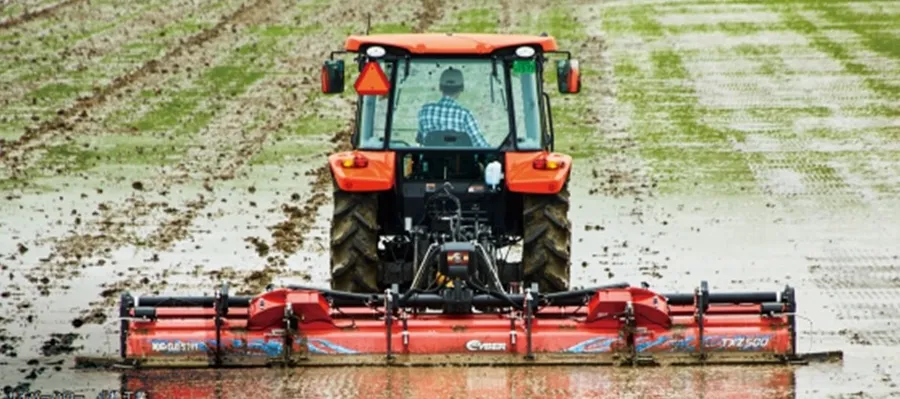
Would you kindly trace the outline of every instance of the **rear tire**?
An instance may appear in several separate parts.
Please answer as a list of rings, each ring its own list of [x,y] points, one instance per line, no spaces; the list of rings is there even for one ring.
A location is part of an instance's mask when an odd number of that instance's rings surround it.
[[[525,194],[523,200],[523,260],[526,287],[533,282],[538,283],[540,291],[545,293],[569,290],[571,242],[571,224],[568,217],[569,205],[568,183],[558,193],[549,195]]]
[[[331,238],[330,242],[331,258],[330,266],[331,274],[331,286],[333,290],[364,293],[378,293],[378,271],[379,259],[377,253],[378,236],[377,217],[377,197],[375,193],[355,193],[343,191],[336,187],[333,194],[334,210],[331,226]]]

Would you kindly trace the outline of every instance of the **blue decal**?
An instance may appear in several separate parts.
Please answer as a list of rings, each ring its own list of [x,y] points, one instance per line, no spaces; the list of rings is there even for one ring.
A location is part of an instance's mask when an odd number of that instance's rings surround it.
[[[323,339],[309,339],[307,345],[309,351],[318,354],[357,354],[357,351],[338,345]]]
[[[259,351],[270,357],[280,356],[283,351],[283,344],[281,341],[273,340],[267,341],[263,339],[255,339],[246,343],[246,349],[252,351]],[[240,339],[234,339],[232,342],[232,348],[238,349],[244,346],[244,341]]]
[[[708,350],[765,351],[769,346],[774,336],[771,334],[755,334],[753,335],[710,335],[704,337],[704,348]],[[692,336],[676,338],[671,336],[659,336],[654,339],[644,336],[636,337],[635,342],[636,351],[641,352],[652,349],[657,352],[693,352],[697,350],[696,345],[696,337]]]
[[[565,350],[565,352],[580,353],[599,353],[610,352],[612,343],[616,342],[617,338],[597,337],[579,343]]]
[[[690,352],[694,351],[694,337],[674,338],[670,336],[659,336],[652,340],[648,337],[644,336],[635,337],[635,347],[637,352],[643,352],[652,349],[657,352],[662,352],[666,351],[671,352]]]
[[[666,341],[668,341],[668,337],[664,336],[661,336],[652,341],[645,337],[637,337],[635,340],[635,348],[637,352],[642,352],[651,348],[665,345]]]
[[[284,351],[283,341],[277,340],[254,339],[249,341],[242,339],[233,339],[222,347],[224,351],[249,355],[263,355],[271,357],[281,356]],[[180,355],[198,352],[211,353],[216,347],[216,339],[208,340],[151,340],[150,345],[153,352],[164,354],[175,354]],[[310,339],[307,344],[308,350],[313,353],[324,354],[355,354],[359,352],[322,339]]]

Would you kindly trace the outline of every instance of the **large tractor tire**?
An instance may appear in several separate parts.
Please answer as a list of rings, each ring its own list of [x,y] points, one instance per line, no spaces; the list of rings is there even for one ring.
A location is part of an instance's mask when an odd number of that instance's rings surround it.
[[[378,293],[378,262],[377,197],[375,193],[361,193],[345,192],[336,187],[333,194],[334,210],[331,228],[330,248],[331,252],[331,286],[333,290],[363,293]]]
[[[571,224],[568,217],[569,205],[569,197],[568,184],[566,184],[559,193],[550,195],[526,194],[524,198],[523,208],[524,224],[523,257],[524,271],[526,284],[536,282],[539,286],[539,290],[544,293],[564,291],[569,289],[571,261]]]

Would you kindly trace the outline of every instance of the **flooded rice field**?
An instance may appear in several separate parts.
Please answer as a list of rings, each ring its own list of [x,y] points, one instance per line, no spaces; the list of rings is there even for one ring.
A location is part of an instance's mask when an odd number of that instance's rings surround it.
[[[900,161],[900,18],[900,4],[891,1],[819,2],[801,0],[779,1],[478,1],[407,0],[385,3],[346,0],[80,1],[32,0],[0,4],[0,245],[0,388],[48,392],[69,390],[92,398],[104,390],[145,391],[152,397],[466,398],[581,397],[747,398],[900,397]],[[119,372],[71,370],[73,355],[113,355],[117,349],[116,302],[120,293],[208,295],[224,280],[238,293],[250,294],[281,280],[328,286],[327,237],[332,208],[325,154],[348,147],[354,96],[327,97],[319,94],[319,64],[351,34],[364,32],[367,12],[372,14],[372,32],[548,32],[581,60],[584,88],[579,96],[553,97],[557,149],[576,157],[572,180],[573,280],[576,286],[625,281],[668,292],[689,292],[706,279],[712,290],[775,291],[788,284],[798,289],[801,351],[844,350],[844,362],[796,367],[725,367],[642,369],[578,367],[458,368],[343,368]]]

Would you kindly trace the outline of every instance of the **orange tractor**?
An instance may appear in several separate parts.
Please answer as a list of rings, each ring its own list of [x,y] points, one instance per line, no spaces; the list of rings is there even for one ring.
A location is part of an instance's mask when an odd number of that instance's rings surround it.
[[[485,274],[474,276],[478,283],[489,288],[499,281],[504,286],[535,283],[542,292],[566,291],[569,287],[571,227],[568,218],[571,156],[553,151],[554,141],[550,98],[544,91],[543,75],[545,56],[558,52],[556,41],[550,36],[412,34],[349,37],[345,51],[358,53],[359,76],[354,87],[360,96],[352,151],[333,154],[328,160],[334,180],[334,211],[331,234],[332,289],[354,292],[380,292],[394,284],[401,290],[434,288],[444,276],[437,270],[439,257],[450,253],[468,256],[475,275],[477,262],[496,272],[496,280]],[[557,61],[557,83],[560,93],[571,94],[581,91],[578,62],[569,58]],[[322,68],[322,88],[325,93],[341,93],[344,88],[344,60],[328,60]],[[510,262],[503,250],[516,243],[522,243],[522,262]]]
[[[361,365],[420,364],[518,364],[522,363],[623,365],[806,362],[812,357],[797,353],[796,295],[792,287],[770,292],[711,292],[705,281],[689,293],[657,293],[645,285],[613,284],[576,290],[570,287],[571,225],[568,219],[571,157],[554,151],[554,134],[550,98],[545,92],[544,65],[550,55],[565,54],[556,63],[556,86],[562,94],[578,94],[581,83],[578,65],[549,35],[405,34],[348,37],[343,53],[355,53],[360,73],[354,86],[359,98],[351,150],[327,157],[334,180],[334,211],[331,233],[331,289],[300,286],[272,287],[256,296],[231,296],[224,284],[215,295],[182,297],[121,295],[120,365],[141,366]],[[323,93],[340,93],[344,91],[345,63],[332,54],[321,70]],[[511,260],[504,252],[521,241],[521,260]],[[81,365],[97,364],[100,360],[82,359]]]

